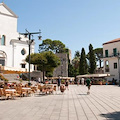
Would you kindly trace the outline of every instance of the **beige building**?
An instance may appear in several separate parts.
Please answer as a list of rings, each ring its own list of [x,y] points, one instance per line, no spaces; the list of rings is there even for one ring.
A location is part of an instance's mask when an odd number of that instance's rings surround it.
[[[55,69],[53,73],[53,77],[57,77],[60,76],[64,77],[68,77],[68,57],[66,53],[56,53],[56,55],[60,58],[61,62],[60,66],[59,66],[56,68]]]
[[[120,77],[120,38],[118,38],[113,40],[112,40],[105,43],[103,43],[103,53],[104,67],[104,73],[110,74],[111,76],[107,79],[111,81],[112,81],[114,77],[115,81],[116,79],[118,84]]]

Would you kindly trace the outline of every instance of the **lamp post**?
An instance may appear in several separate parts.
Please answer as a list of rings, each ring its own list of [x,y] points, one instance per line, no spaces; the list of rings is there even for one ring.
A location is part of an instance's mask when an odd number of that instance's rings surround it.
[[[42,36],[40,35],[41,33],[40,29],[39,32],[29,32],[26,28],[26,32],[25,33],[21,33],[19,34],[26,36],[24,37],[28,37],[28,41],[27,41],[29,49],[29,72],[28,77],[29,81],[28,85],[30,86],[31,85],[30,81],[31,81],[30,68],[30,58],[31,48],[30,50],[31,46],[31,45],[34,40],[35,39],[31,39],[31,36],[33,36],[33,34],[39,34],[38,39],[41,40]],[[21,40],[21,37],[17,38],[20,40]]]

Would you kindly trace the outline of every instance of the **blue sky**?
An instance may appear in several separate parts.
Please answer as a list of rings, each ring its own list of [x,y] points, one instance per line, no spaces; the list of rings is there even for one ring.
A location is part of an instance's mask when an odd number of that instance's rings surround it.
[[[42,33],[42,38],[43,40],[48,38],[54,40],[59,40],[63,42],[66,46],[66,47],[70,49],[72,53],[72,58],[74,55],[75,51],[78,51],[77,50],[81,52],[82,47],[84,47],[87,54],[88,52],[88,48],[89,44],[93,44],[93,48],[97,48],[102,47],[102,43],[118,38],[120,38],[120,0],[4,0],[4,2],[13,12],[19,16],[18,21],[18,32],[25,32],[26,27],[30,32],[37,32],[40,28]],[[39,41],[35,35],[34,37],[36,44],[35,48],[35,52],[38,52],[38,45],[42,43],[42,41]]]

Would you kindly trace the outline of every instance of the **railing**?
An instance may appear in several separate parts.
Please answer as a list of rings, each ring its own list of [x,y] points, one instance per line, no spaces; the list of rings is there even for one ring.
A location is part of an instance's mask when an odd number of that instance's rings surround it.
[[[120,53],[116,53],[116,54],[113,53],[111,54],[110,55],[101,57],[101,58],[105,58],[114,57],[120,57]]]
[[[109,68],[105,68],[105,72],[110,72]]]

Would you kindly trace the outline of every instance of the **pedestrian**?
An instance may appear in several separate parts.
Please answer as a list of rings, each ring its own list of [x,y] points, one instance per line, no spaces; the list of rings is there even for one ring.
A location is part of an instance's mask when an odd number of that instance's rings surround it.
[[[87,94],[91,94],[90,93],[91,82],[90,78],[87,78],[86,83],[86,85],[88,88]]]
[[[65,85],[68,90],[70,89],[68,87],[69,83],[68,78],[65,82]]]
[[[72,78],[70,78],[70,84],[72,84]]]
[[[41,82],[41,80],[39,76],[38,81],[40,84]]]
[[[61,78],[60,75],[57,81],[58,89],[58,91],[61,84]]]
[[[81,78],[81,82],[83,86],[84,84],[84,78]]]
[[[78,78],[77,85],[81,84],[80,83],[80,78]]]

